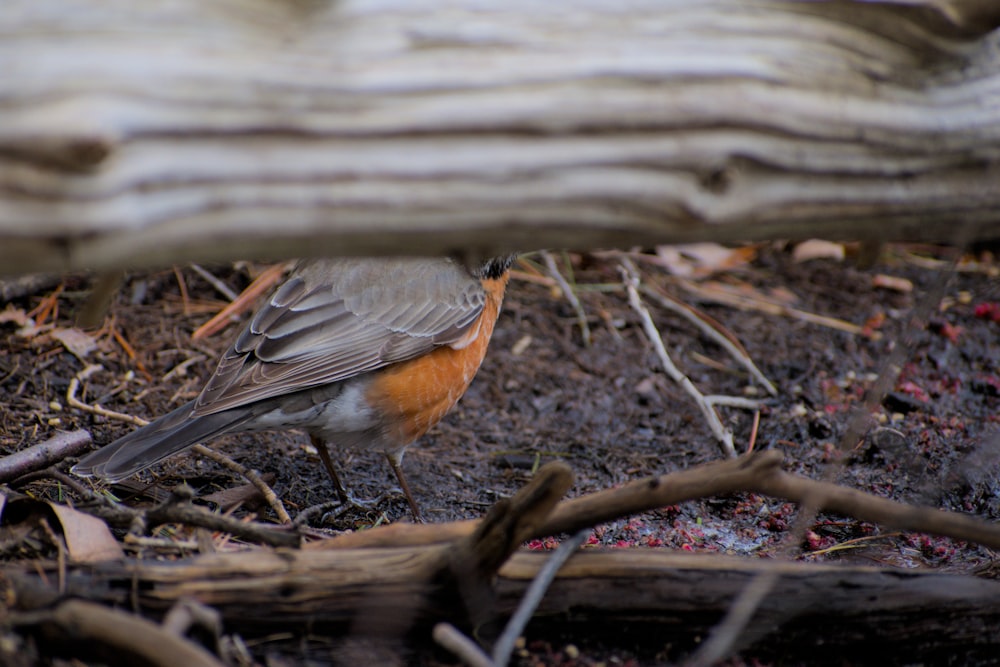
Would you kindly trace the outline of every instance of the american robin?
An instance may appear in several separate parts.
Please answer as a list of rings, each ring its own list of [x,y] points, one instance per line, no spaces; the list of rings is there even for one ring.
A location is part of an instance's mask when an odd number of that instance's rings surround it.
[[[83,458],[71,472],[116,482],[196,443],[228,433],[296,428],[307,430],[345,503],[349,497],[333,466],[327,446],[383,451],[400,484],[416,520],[421,516],[400,466],[405,448],[438,422],[466,391],[482,361],[498,315],[514,255],[493,258],[470,270],[452,259],[343,259],[302,261],[253,318],[222,357],[213,375],[195,400]]]

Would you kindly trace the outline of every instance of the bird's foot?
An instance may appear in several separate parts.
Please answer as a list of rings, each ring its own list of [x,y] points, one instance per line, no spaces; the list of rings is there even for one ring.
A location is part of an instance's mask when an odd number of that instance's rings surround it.
[[[360,512],[370,512],[389,499],[390,494],[384,493],[373,499],[367,500],[359,499],[350,494],[346,494],[345,498],[333,500],[309,507],[298,514],[294,521],[295,525],[302,526],[306,525],[315,518],[319,517],[319,524],[331,523],[353,510]]]

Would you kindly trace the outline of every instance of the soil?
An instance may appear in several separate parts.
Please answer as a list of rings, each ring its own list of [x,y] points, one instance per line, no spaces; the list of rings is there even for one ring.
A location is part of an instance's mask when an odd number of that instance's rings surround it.
[[[719,407],[723,422],[735,434],[736,450],[780,448],[790,470],[812,477],[834,474],[836,482],[897,500],[969,513],[990,520],[1000,519],[1000,280],[989,252],[965,256],[957,272],[950,268],[944,248],[889,246],[871,269],[827,258],[796,263],[787,247],[768,245],[740,250],[748,260],[691,280],[713,293],[723,289],[775,300],[797,310],[857,325],[858,332],[843,331],[799,316],[740,309],[692,294],[649,254],[639,265],[644,283],[662,288],[717,321],[737,338],[779,393],[770,398],[734,360],[687,321],[654,303],[647,304],[672,358],[702,392],[758,399],[763,403],[755,432],[753,410]],[[547,460],[564,459],[576,473],[572,496],[716,460],[724,455],[694,403],[665,373],[624,293],[615,256],[563,256],[562,272],[573,281],[591,330],[591,344],[585,345],[574,309],[564,295],[523,265],[511,283],[486,361],[460,405],[408,452],[402,467],[429,522],[479,517],[492,503],[513,493]],[[196,344],[190,334],[226,302],[197,272],[187,268],[127,276],[102,330],[92,335],[98,346],[82,359],[69,352],[46,326],[72,327],[91,285],[86,276],[64,278],[56,315],[36,328],[7,316],[0,325],[0,456],[14,452],[66,430],[87,429],[101,445],[133,429],[132,425],[66,407],[69,382],[89,364],[101,365],[84,382],[80,400],[151,419],[196,396],[238,326]],[[782,545],[797,508],[779,499],[744,494],[691,502],[596,528],[589,544],[732,553],[752,557],[790,556]],[[805,560],[932,568],[969,573],[990,564],[995,555],[986,548],[918,534],[903,534],[847,517],[820,515],[793,556]],[[224,437],[210,444],[248,467],[274,475],[274,487],[292,515],[334,496],[329,479],[304,434],[287,432]],[[183,480],[201,497],[246,483],[211,460],[183,453],[113,489],[125,504],[148,504]],[[585,639],[533,635],[530,626],[520,664],[657,664],[659,646],[590,644]],[[374,499],[396,484],[383,458],[373,453],[339,452],[334,456],[355,496]],[[328,664],[330,644],[314,639],[255,643],[251,653],[263,664]],[[369,511],[356,510],[314,526],[331,530],[351,530],[409,518],[405,499],[393,492]],[[894,350],[900,350],[902,371],[887,394],[864,400]],[[240,292],[261,267],[243,264],[208,268],[232,289]],[[68,489],[45,478],[16,486],[23,493],[63,503]],[[863,439],[840,442],[856,409],[872,413]],[[7,313],[26,313],[40,305],[51,290],[15,298],[7,304]],[[236,511],[274,520],[265,504],[250,504]],[[415,656],[423,664],[450,664],[438,651]],[[7,559],[27,556],[7,549]]]

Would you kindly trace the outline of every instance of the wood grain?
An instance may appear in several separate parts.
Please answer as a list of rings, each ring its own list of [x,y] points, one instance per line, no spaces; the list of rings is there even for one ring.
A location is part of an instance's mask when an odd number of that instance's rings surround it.
[[[276,3],[269,0],[159,0],[139,4],[101,0],[6,0],[0,10],[0,263],[5,273],[163,264],[177,261],[334,254],[492,252],[514,248],[627,246],[634,243],[803,237],[959,240],[1000,236],[1000,54],[993,47],[1000,13],[990,0],[946,0],[793,2],[776,0],[645,0],[560,3],[405,0]]]

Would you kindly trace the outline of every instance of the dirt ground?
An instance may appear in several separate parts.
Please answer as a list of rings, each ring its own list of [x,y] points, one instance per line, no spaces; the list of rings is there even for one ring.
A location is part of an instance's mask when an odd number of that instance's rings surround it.
[[[957,272],[949,269],[947,248],[890,246],[871,269],[825,257],[796,263],[788,246],[766,245],[734,252],[720,263],[648,256],[637,261],[645,284],[658,286],[713,318],[738,339],[779,394],[768,397],[728,355],[685,320],[654,303],[647,303],[674,361],[704,393],[756,398],[763,402],[753,447],[780,449],[792,471],[819,478],[835,455],[850,415],[879,375],[890,350],[903,346],[902,371],[889,394],[874,401],[872,428],[861,442],[851,444],[837,483],[907,502],[965,512],[990,520],[1000,519],[1000,281],[990,252],[966,253]],[[513,278],[486,362],[460,405],[406,454],[403,469],[430,522],[479,517],[491,505],[521,487],[540,463],[561,458],[574,468],[573,496],[719,459],[723,454],[695,405],[679,386],[667,378],[623,290],[615,256],[558,257],[563,273],[574,283],[592,333],[591,344],[585,346],[575,312],[566,297],[528,264]],[[217,290],[191,268],[128,275],[96,340],[98,347],[81,359],[71,353],[45,326],[72,327],[91,285],[85,276],[67,278],[57,299],[58,311],[37,329],[11,315],[0,321],[0,455],[9,454],[65,430],[87,428],[102,445],[134,428],[128,424],[66,407],[69,382],[90,363],[101,367],[86,377],[80,400],[151,419],[194,397],[238,327],[195,343],[190,334],[226,303]],[[589,544],[723,552],[755,557],[774,557],[796,511],[791,503],[751,494],[691,502],[597,528]],[[971,572],[993,562],[988,548],[886,529],[846,517],[821,515],[806,537],[799,559]],[[229,436],[212,444],[247,467],[274,474],[274,488],[292,514],[332,498],[332,488],[315,452],[301,433]],[[214,462],[184,453],[114,490],[125,503],[145,504],[184,479],[201,497],[245,483]],[[564,639],[531,635],[520,664],[655,664],[656,647],[589,645],[584,637],[575,642],[583,654],[567,653]],[[391,472],[377,454],[342,452],[336,456],[355,495],[372,499],[395,485]],[[321,642],[256,643],[252,654],[262,664],[329,664],[329,649]],[[408,518],[407,504],[397,493],[367,512],[350,512],[321,527],[345,531]],[[742,453],[754,429],[754,411],[725,407],[718,409]],[[260,266],[208,267],[235,292],[243,289]],[[62,502],[68,490],[49,479],[16,485],[19,492]],[[40,306],[52,287],[10,300],[6,313],[27,313]],[[722,303],[714,295],[737,293],[759,305],[745,310]],[[685,280],[672,275],[661,264],[702,273]],[[441,653],[414,657],[423,664],[442,664]],[[29,557],[23,547],[4,551],[8,560]],[[239,509],[273,519],[264,505]],[[762,311],[764,299],[785,309],[783,314]],[[922,307],[930,313],[926,320],[911,321]]]

